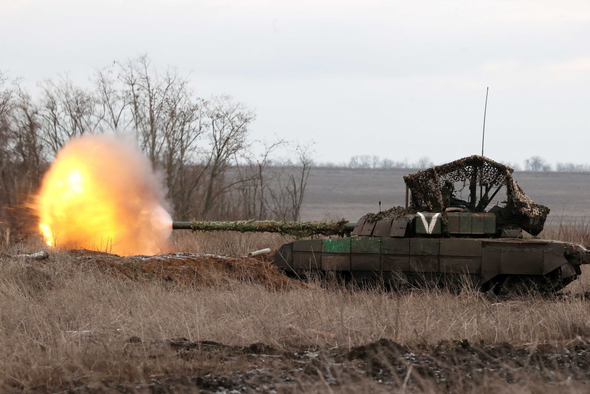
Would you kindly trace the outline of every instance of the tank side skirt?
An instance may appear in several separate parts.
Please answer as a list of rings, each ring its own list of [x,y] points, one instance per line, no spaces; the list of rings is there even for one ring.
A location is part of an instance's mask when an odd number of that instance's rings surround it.
[[[561,267],[567,277],[572,276],[567,273],[575,269],[575,264],[570,264],[564,255],[566,244],[558,241],[532,240],[525,241],[508,239],[446,238],[400,238],[355,237],[332,239],[295,241],[280,248],[274,262],[281,268],[294,271],[316,270],[327,271],[350,271],[355,276],[366,276],[368,271],[378,275],[404,275],[408,277],[423,277],[437,274],[441,276],[469,275],[482,285],[500,275],[528,275],[539,276],[546,275]]]

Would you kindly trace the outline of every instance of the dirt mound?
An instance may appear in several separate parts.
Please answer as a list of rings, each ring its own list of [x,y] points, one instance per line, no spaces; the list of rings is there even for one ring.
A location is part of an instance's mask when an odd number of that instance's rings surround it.
[[[289,278],[282,273],[269,261],[268,256],[250,257],[236,257],[206,254],[182,253],[174,253],[151,256],[130,256],[124,257],[107,253],[85,250],[71,250],[66,253],[72,257],[75,263],[84,264],[91,264],[104,271],[135,280],[160,280],[183,285],[200,286],[205,286],[229,284],[233,281],[246,281],[251,283],[263,285],[272,290],[278,290],[294,288],[305,286],[302,282]]]

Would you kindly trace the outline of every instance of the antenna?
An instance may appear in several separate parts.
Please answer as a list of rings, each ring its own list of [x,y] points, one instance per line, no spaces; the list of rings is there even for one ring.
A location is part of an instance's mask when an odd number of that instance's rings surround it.
[[[482,141],[482,151],[481,155],[484,156],[484,152],[485,132],[485,126],[487,109],[488,95],[489,91],[489,87],[487,87],[486,90],[486,96],[484,110],[483,124]]]

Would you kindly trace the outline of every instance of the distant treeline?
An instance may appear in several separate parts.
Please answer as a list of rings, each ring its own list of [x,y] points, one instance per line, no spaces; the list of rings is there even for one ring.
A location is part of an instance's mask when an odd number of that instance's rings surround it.
[[[371,169],[415,169],[419,170],[428,168],[436,165],[427,157],[422,157],[417,161],[411,162],[407,159],[400,161],[396,161],[386,158],[381,158],[376,155],[358,155],[353,157],[347,162],[334,163],[330,162],[319,162],[314,165],[318,167],[331,168]],[[590,172],[590,164],[579,164],[558,162],[554,167],[541,157],[535,156],[525,160],[523,167],[517,163],[502,162],[516,171],[549,172],[550,171],[563,172]]]

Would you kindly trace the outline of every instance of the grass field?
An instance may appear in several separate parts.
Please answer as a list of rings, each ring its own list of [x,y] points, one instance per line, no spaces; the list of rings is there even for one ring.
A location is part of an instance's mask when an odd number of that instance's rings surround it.
[[[465,287],[459,295],[435,288],[394,293],[377,288],[361,289],[338,283],[300,283],[294,280],[279,286],[269,286],[269,280],[280,274],[264,260],[238,258],[229,265],[221,259],[203,264],[203,257],[183,255],[176,277],[162,255],[147,266],[146,259],[89,252],[50,251],[48,259],[38,260],[14,255],[46,249],[39,240],[31,239],[25,244],[5,245],[0,258],[0,382],[1,392],[136,392],[140,393],[197,392],[274,392],[297,393],[318,392],[513,393],[586,392],[590,376],[590,305],[586,298],[590,289],[590,271],[558,297],[542,298],[533,294],[503,300]],[[287,240],[279,235],[203,234],[177,233],[174,240],[177,250],[241,256],[261,247],[276,247]],[[245,274],[240,268],[239,260],[256,268],[258,274]],[[581,236],[571,225],[561,236]]]

